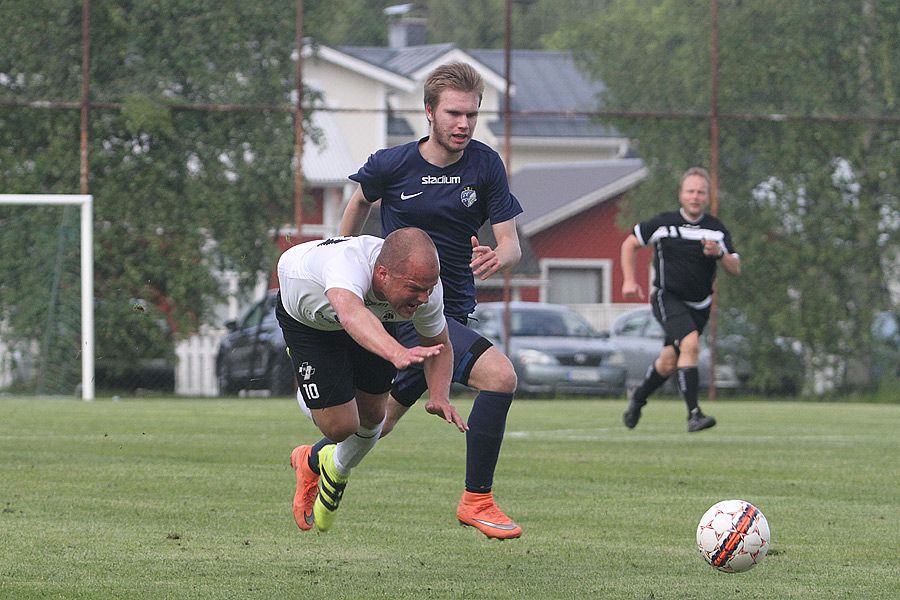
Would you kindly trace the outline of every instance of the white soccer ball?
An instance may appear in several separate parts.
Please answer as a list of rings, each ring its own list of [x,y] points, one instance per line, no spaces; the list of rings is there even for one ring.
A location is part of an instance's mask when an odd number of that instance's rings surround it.
[[[769,549],[770,533],[768,522],[762,513],[754,505],[742,500],[727,500],[716,503],[703,515],[698,526],[696,535],[698,547],[707,563],[719,570],[728,573],[737,573],[746,571],[757,565],[764,557]]]

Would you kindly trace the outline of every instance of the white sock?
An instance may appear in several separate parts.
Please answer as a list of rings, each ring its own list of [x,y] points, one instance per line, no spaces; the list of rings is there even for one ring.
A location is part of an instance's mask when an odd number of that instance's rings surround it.
[[[384,422],[384,420],[371,430],[360,426],[357,432],[345,440],[337,444],[334,456],[335,465],[338,471],[344,475],[349,475],[352,468],[358,465],[366,455],[374,446],[378,440],[381,434]]]
[[[297,400],[299,405],[301,409],[308,418],[315,424],[311,411],[304,401],[301,394],[300,390],[298,388],[297,395]]]

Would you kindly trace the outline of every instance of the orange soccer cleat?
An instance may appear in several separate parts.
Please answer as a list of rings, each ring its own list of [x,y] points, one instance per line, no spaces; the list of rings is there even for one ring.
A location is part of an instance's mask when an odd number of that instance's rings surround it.
[[[313,506],[317,495],[319,476],[310,469],[308,461],[312,447],[307,444],[294,449],[291,454],[291,466],[295,470],[297,478],[297,489],[293,501],[293,511],[296,522],[301,530],[309,530],[313,527],[314,519]]]
[[[522,534],[522,529],[502,512],[496,504],[491,493],[473,493],[466,491],[463,494],[457,509],[457,516],[461,525],[471,526],[476,528],[490,538],[503,539],[519,538]]]

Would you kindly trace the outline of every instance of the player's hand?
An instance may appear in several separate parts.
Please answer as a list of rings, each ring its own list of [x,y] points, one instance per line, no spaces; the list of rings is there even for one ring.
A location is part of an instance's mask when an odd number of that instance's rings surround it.
[[[494,249],[482,244],[481,246],[476,236],[471,236],[471,242],[473,247],[472,258],[470,265],[475,276],[480,276],[483,281],[498,271],[501,267],[500,261]]]
[[[444,344],[438,344],[431,346],[417,346],[410,348],[402,348],[394,357],[391,362],[398,370],[402,370],[414,363],[423,363],[425,359],[439,354]]]
[[[622,294],[625,299],[633,299],[644,300],[644,292],[638,284],[634,282],[624,282],[622,288]]]
[[[466,432],[469,428],[456,409],[447,399],[440,399],[430,398],[425,407],[426,411],[431,414],[444,418],[448,423],[456,425],[460,432]]]

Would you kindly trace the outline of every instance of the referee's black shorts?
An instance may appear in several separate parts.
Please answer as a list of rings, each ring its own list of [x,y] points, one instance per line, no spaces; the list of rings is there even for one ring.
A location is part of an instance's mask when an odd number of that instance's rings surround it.
[[[662,290],[655,290],[651,297],[651,304],[654,315],[662,326],[665,334],[664,346],[674,345],[677,349],[682,341],[686,336],[695,331],[701,335],[710,317],[710,304],[703,308],[697,308],[669,292]]]
[[[319,409],[347,403],[355,397],[357,389],[374,395],[387,393],[390,389],[397,372],[392,363],[365,349],[343,330],[331,331],[318,330],[300,323],[284,310],[279,293],[276,309],[276,317],[281,327],[298,383],[300,395],[309,409]]]

